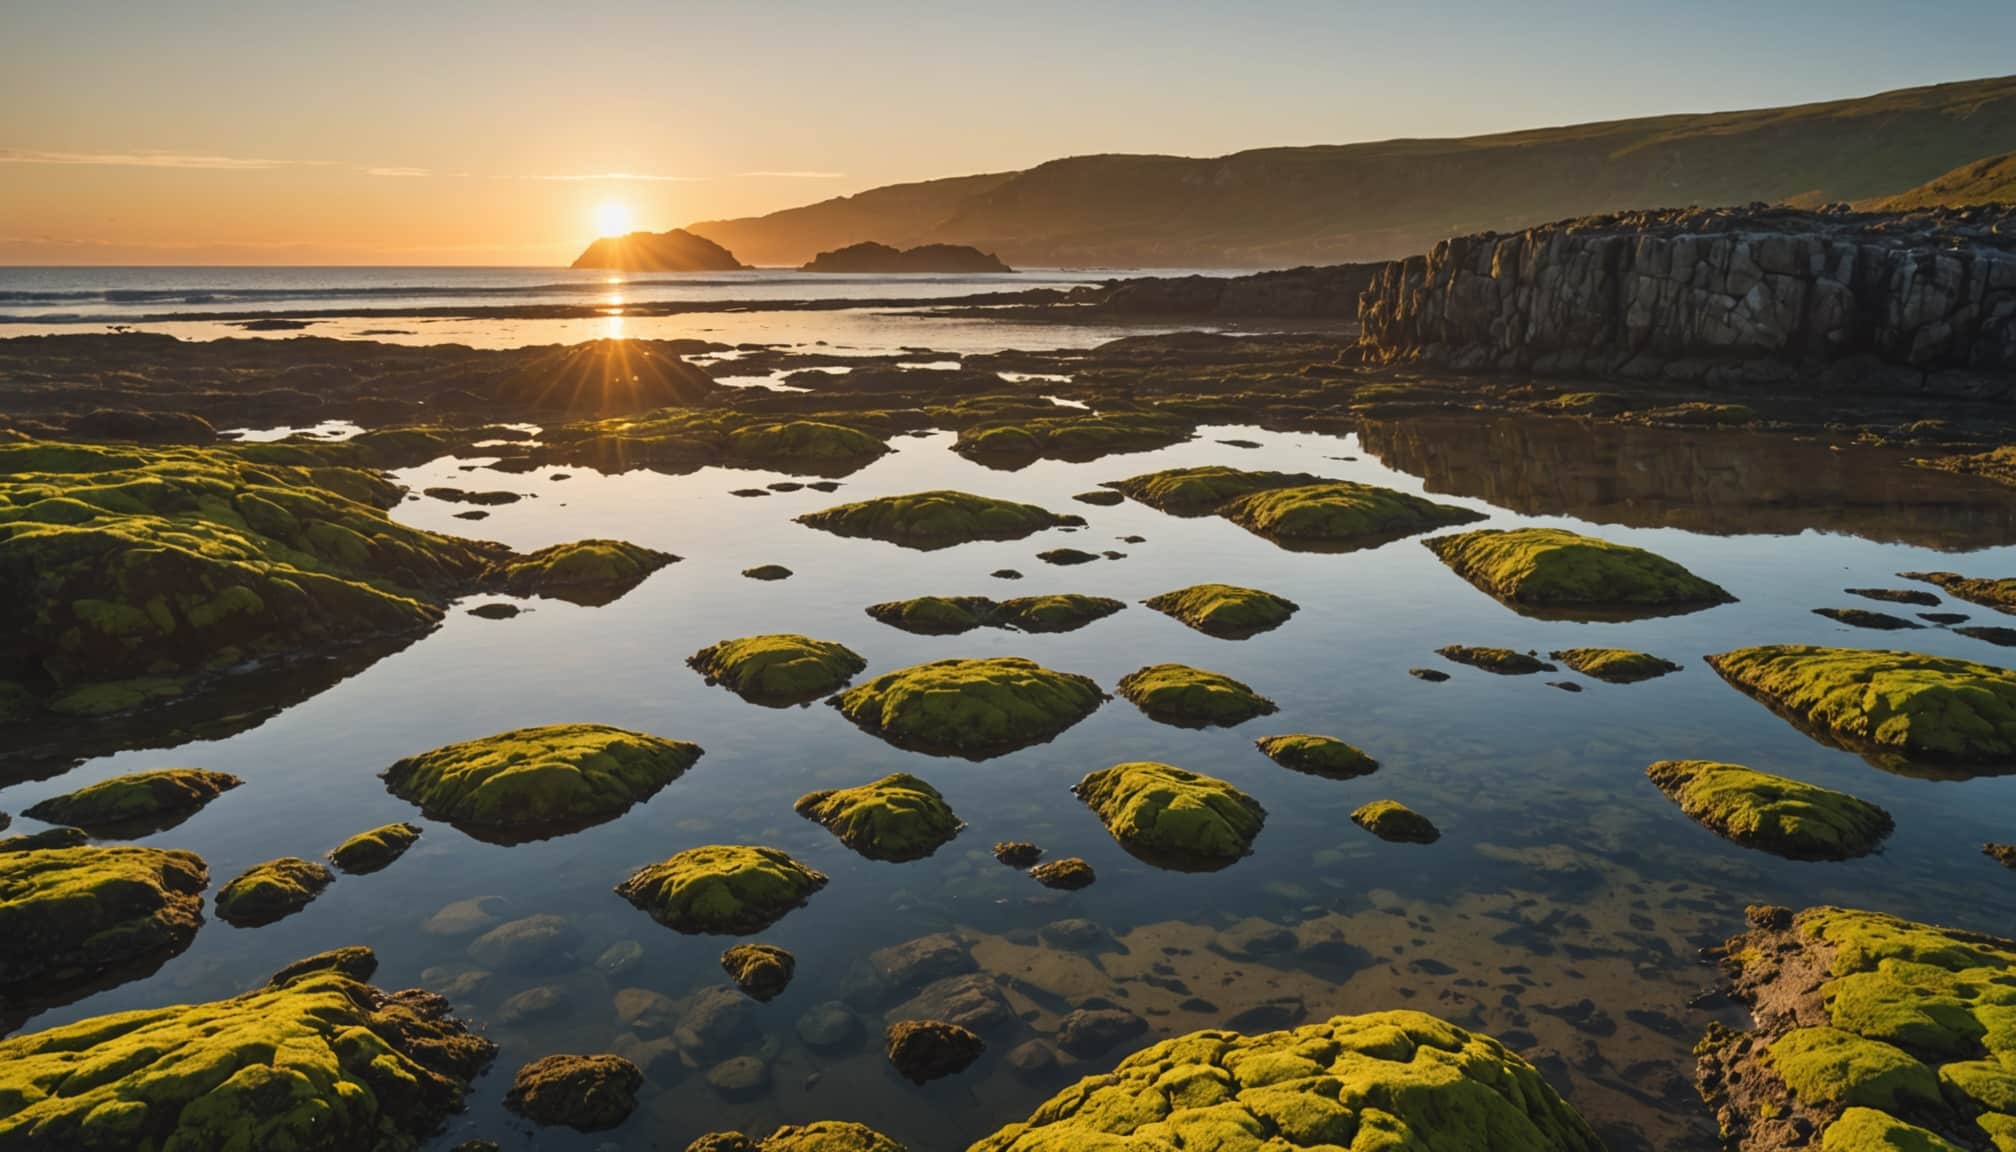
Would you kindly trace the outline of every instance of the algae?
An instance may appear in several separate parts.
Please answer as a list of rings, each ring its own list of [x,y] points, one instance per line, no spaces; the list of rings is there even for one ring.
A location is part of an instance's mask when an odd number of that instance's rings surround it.
[[[963,825],[935,788],[917,777],[898,772],[858,787],[810,792],[799,799],[793,807],[801,815],[825,827],[851,849],[870,859],[897,862],[926,858],[955,836]]]
[[[1129,498],[1169,514],[1181,516],[1209,516],[1230,500],[1270,489],[1302,487],[1333,482],[1311,474],[1246,471],[1226,466],[1209,465],[1167,470],[1140,475],[1106,485],[1119,491]]]
[[[981,760],[1052,739],[1096,710],[1107,697],[1095,682],[1084,676],[1050,670],[1030,660],[1012,657],[941,660],[887,673],[834,698],[834,703],[848,719],[898,747]]]
[[[714,845],[685,850],[659,863],[641,868],[616,888],[616,892],[663,924],[683,933],[745,935],[764,930],[826,885],[828,878],[777,849],[751,846]]]
[[[1894,826],[1888,812],[1848,794],[1730,764],[1697,760],[1659,761],[1648,768],[1647,776],[1690,817],[1739,844],[1795,859],[1835,860],[1864,855],[1874,850]]]
[[[1299,609],[1295,603],[1267,592],[1238,586],[1212,583],[1195,585],[1155,596],[1143,601],[1146,606],[1171,617],[1200,632],[1224,639],[1245,639],[1281,626]]]
[[[659,569],[677,561],[679,557],[620,541],[592,539],[556,545],[495,564],[484,575],[484,583],[516,596],[559,599],[582,606],[603,606],[622,597]]]
[[[1119,694],[1133,703],[1152,719],[1183,727],[1232,726],[1279,710],[1277,705],[1242,682],[1215,672],[1180,664],[1150,665],[1130,673],[1118,683]]]
[[[216,908],[219,918],[237,927],[257,927],[272,923],[305,908],[335,878],[325,866],[296,857],[283,857],[257,864],[223,886],[215,896]]]
[[[743,992],[760,1003],[773,999],[785,989],[795,972],[795,956],[785,949],[765,944],[739,944],[726,949],[721,958],[721,967]]]
[[[1540,659],[1530,653],[1522,653],[1511,649],[1492,647],[1479,647],[1451,644],[1437,650],[1438,654],[1451,661],[1499,675],[1523,675],[1556,670],[1555,666]]]
[[[1510,530],[1481,530],[1423,541],[1455,573],[1522,614],[1575,619],[1630,618],[1692,611],[1735,600],[1726,591],[1653,552],[1559,529],[1525,528]]]
[[[341,871],[356,875],[375,873],[387,867],[407,851],[422,834],[421,828],[411,823],[400,822],[386,825],[358,834],[345,840],[329,853],[329,858]]]
[[[1428,530],[1484,520],[1486,515],[1460,506],[1443,504],[1396,490],[1348,481],[1333,481],[1320,484],[1262,490],[1232,500],[1219,508],[1219,514],[1252,532],[1290,549],[1313,551],[1345,551],[1372,547]]]
[[[845,646],[796,634],[767,634],[718,642],[690,656],[686,663],[712,683],[721,684],[750,702],[774,706],[791,706],[822,698],[842,688],[868,665],[866,660]]]
[[[1611,648],[1576,648],[1552,651],[1549,656],[1581,674],[1609,683],[1628,684],[1656,678],[1681,670],[1681,666],[1650,654],[1627,649]]]
[[[554,1054],[529,1063],[518,1069],[504,1102],[506,1107],[541,1125],[564,1125],[580,1131],[597,1131],[613,1127],[625,1121],[637,1106],[636,1093],[645,1079],[640,1069],[626,1058],[609,1054],[584,1055]]]
[[[1276,763],[1297,772],[1339,780],[1353,779],[1370,774],[1380,767],[1375,759],[1353,745],[1329,736],[1297,733],[1257,738],[1255,743],[1261,752]]]
[[[181,823],[219,795],[244,783],[240,778],[229,774],[198,769],[178,768],[144,772],[110,778],[73,792],[46,799],[24,810],[26,815],[47,823],[79,827],[99,838],[130,839],[164,831]]]
[[[1087,861],[1077,857],[1064,857],[1034,865],[1028,869],[1028,876],[1048,888],[1070,891],[1081,889],[1093,883],[1096,878],[1094,871]]]
[[[1126,762],[1087,774],[1074,788],[1074,793],[1095,812],[1120,845],[1152,862],[1180,865],[1193,862],[1224,865],[1248,853],[1265,820],[1265,810],[1257,801],[1228,782],[1159,762]]]
[[[1390,842],[1428,844],[1439,839],[1440,832],[1428,819],[1397,801],[1389,800],[1378,800],[1366,804],[1353,811],[1350,817],[1352,821],[1382,839]]]
[[[1972,578],[1950,572],[1900,572],[1901,578],[1931,583],[1958,599],[2016,615],[2016,578]]]
[[[194,853],[138,847],[99,847],[82,845],[80,837],[38,835],[39,841],[0,853],[0,986],[12,996],[55,991],[110,972],[162,961],[186,949],[201,924],[202,893],[208,882],[207,867]]]

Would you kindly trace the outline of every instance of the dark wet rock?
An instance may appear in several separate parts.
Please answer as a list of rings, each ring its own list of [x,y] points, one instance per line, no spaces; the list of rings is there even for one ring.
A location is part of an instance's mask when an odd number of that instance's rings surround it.
[[[1098,815],[1116,841],[1133,852],[1155,859],[1226,862],[1248,853],[1265,820],[1265,809],[1254,799],[1225,781],[1156,762],[1139,761],[1124,763],[1089,773],[1074,788],[1074,793]]]
[[[795,971],[795,957],[789,951],[775,946],[759,944],[742,944],[726,949],[721,958],[721,966],[745,994],[760,1002],[768,1002],[786,989]]]
[[[1363,805],[1351,814],[1351,820],[1380,838],[1389,842],[1427,844],[1439,840],[1439,831],[1429,820],[1398,802],[1390,800],[1380,800]]]
[[[484,619],[495,620],[511,619],[520,614],[522,610],[519,606],[506,602],[489,602],[472,607],[467,610],[469,615]]]
[[[1056,633],[1076,630],[1125,608],[1123,602],[1108,598],[1074,594],[1053,594],[996,601],[984,596],[928,596],[876,604],[866,609],[867,614],[885,624],[920,635],[956,635],[981,627],[996,627],[1034,633]]]
[[[1091,562],[1100,559],[1099,555],[1074,548],[1061,547],[1037,553],[1036,558],[1048,564],[1063,566],[1072,566]]]
[[[1293,771],[1339,780],[1354,779],[1375,772],[1379,766],[1376,760],[1356,747],[1330,736],[1296,733],[1257,738],[1255,743],[1261,752],[1276,763]]]
[[[507,1025],[518,1025],[560,1012],[569,1006],[569,998],[565,988],[554,984],[545,984],[526,989],[510,996],[499,1005],[496,1016],[500,1022]]]
[[[479,521],[489,518],[490,513],[481,509],[472,509],[452,514],[453,518],[471,521]]]
[[[1121,542],[1132,545],[1146,542],[1146,538],[1138,535],[1127,535],[1116,538]]]
[[[350,837],[328,854],[331,861],[341,871],[352,874],[371,874],[388,867],[410,848],[422,834],[421,827],[402,822],[382,826]]]
[[[1453,662],[1501,675],[1520,675],[1557,670],[1556,666],[1540,659],[1532,653],[1522,653],[1509,649],[1451,644],[1437,650],[1438,654]]]
[[[2016,578],[1972,578],[1950,572],[1899,572],[1901,578],[1931,583],[1959,599],[2005,612],[2016,612]]]
[[[238,776],[198,769],[176,768],[118,776],[40,802],[25,809],[23,814],[46,823],[78,827],[100,839],[128,839],[153,834],[176,826],[223,793],[244,783]]]
[[[1844,591],[1849,594],[1869,599],[1887,602],[1928,607],[1935,607],[1941,602],[1939,597],[1931,593],[1914,589],[1868,588],[1849,588]]]
[[[852,1003],[866,1007],[883,1006],[908,997],[926,985],[941,979],[977,971],[978,966],[965,939],[954,933],[940,931],[874,951],[850,973],[843,989],[843,996]]]
[[[794,575],[792,570],[782,565],[774,564],[765,564],[742,570],[741,575],[747,578],[767,582],[787,579]]]
[[[423,490],[424,495],[441,501],[486,506],[504,505],[517,502],[524,498],[521,494],[508,491],[471,491],[450,487],[431,487]]]
[[[900,862],[925,858],[952,839],[964,825],[936,789],[921,779],[906,773],[897,773],[858,787],[809,793],[798,800],[793,808],[801,815],[823,826],[850,848],[869,859]]]
[[[797,517],[797,522],[843,536],[873,538],[920,549],[936,549],[979,540],[1017,540],[1050,527],[1085,524],[1080,516],[1055,514],[1037,506],[947,490],[941,490],[878,498],[839,506]]]
[[[1218,444],[1244,449],[1256,449],[1262,447],[1259,442],[1247,439],[1232,438],[1217,440]]]
[[[1058,1046],[1069,1054],[1082,1058],[1089,1058],[1101,1055],[1118,1045],[1137,1038],[1148,1031],[1148,1021],[1133,1013],[1122,1009],[1103,1009],[1079,1009],[1068,1014],[1060,1022],[1057,1037]]]
[[[0,987],[12,999],[57,992],[108,973],[163,961],[186,949],[202,922],[202,894],[209,881],[204,861],[193,853],[136,847],[96,847],[79,845],[0,852]]]
[[[985,1050],[984,1040],[970,1030],[943,1021],[907,1020],[891,1024],[885,1034],[885,1053],[890,1063],[901,1074],[914,1083],[921,1084],[960,1072],[972,1064]]]
[[[799,1017],[796,1026],[797,1034],[807,1047],[820,1052],[832,1052],[850,1048],[860,1040],[863,1030],[859,1017],[841,1001],[827,1001],[808,1010]]]
[[[1005,841],[996,843],[993,847],[994,856],[999,862],[1012,867],[1026,869],[1041,859],[1043,851],[1040,846],[1027,842]]]
[[[1296,603],[1263,591],[1225,584],[1200,584],[1155,596],[1143,601],[1146,606],[1171,617],[1200,632],[1223,639],[1244,639],[1280,627],[1299,609]]]
[[[1551,659],[1558,661],[1579,673],[1607,683],[1624,684],[1651,679],[1681,670],[1681,666],[1649,654],[1626,649],[1608,648],[1575,648],[1554,651],[1549,654]]]
[[[1052,671],[1024,658],[944,659],[885,674],[834,698],[844,716],[900,748],[981,759],[1050,740],[1097,709],[1107,697],[1095,682],[1081,675]]]
[[[1038,864],[1028,870],[1030,877],[1046,887],[1069,891],[1081,889],[1093,883],[1096,878],[1093,868],[1083,859],[1075,857],[1065,857]]]
[[[754,846],[712,845],[687,850],[635,872],[615,890],[660,923],[681,932],[740,935],[760,932],[805,902],[828,882],[825,875],[809,868],[778,849]]]
[[[1528,528],[1509,530],[1483,530],[1434,538],[1424,542],[1446,565],[1485,592],[1523,614],[1576,619],[1627,618],[1692,611],[1734,600],[1724,589],[1698,577],[1680,565],[1648,551],[1559,529]]]
[[[485,931],[499,923],[507,901],[497,896],[483,896],[454,901],[437,910],[422,926],[422,931],[430,935],[445,936],[459,936],[472,935]]]
[[[729,495],[744,498],[752,498],[767,497],[773,494],[769,490],[761,488],[742,488],[729,491]]]
[[[1099,506],[1113,506],[1124,502],[1125,498],[1123,494],[1117,491],[1102,488],[1078,493],[1073,496],[1073,500],[1090,505]]]
[[[294,857],[283,857],[256,865],[223,886],[216,895],[215,904],[219,918],[237,927],[256,927],[271,923],[299,911],[316,898],[334,879],[333,874],[321,864]]]
[[[994,570],[990,575],[996,578],[1008,580],[1018,580],[1023,578],[1023,574],[1016,570],[1007,568]]]
[[[1438,683],[1446,681],[1450,678],[1448,673],[1436,669],[1426,668],[1413,668],[1408,670],[1409,675],[1417,679],[1432,683]]]
[[[1952,612],[1929,612],[1917,614],[1920,618],[1932,623],[1942,625],[1951,625],[1963,623],[1970,618],[1969,614]]]
[[[530,974],[562,971],[571,963],[574,951],[580,941],[580,935],[568,918],[552,914],[538,914],[498,924],[477,937],[466,949],[470,959],[486,968]]]
[[[1185,727],[1231,726],[1278,711],[1278,706],[1242,682],[1214,672],[1174,663],[1147,666],[1127,675],[1118,684],[1118,692],[1154,720]]]
[[[839,690],[867,666],[866,660],[844,645],[796,634],[767,634],[722,641],[702,649],[687,659],[688,665],[712,683],[724,686],[751,702],[779,706],[810,702]]]
[[[1109,549],[1102,552],[1101,555],[1108,560],[1117,560],[1126,558],[1127,554]]]
[[[914,997],[888,1012],[886,1019],[891,1022],[906,1020],[928,1020],[943,1021],[986,1035],[1017,1027],[1019,1020],[996,981],[981,972],[944,978],[929,984]]]
[[[808,489],[828,493],[835,491],[843,485],[839,482],[827,480],[809,482],[806,486]]]
[[[1880,630],[1898,630],[1923,628],[1919,623],[1886,613],[1865,609],[1848,607],[1814,609],[1813,613],[1849,626]]]
[[[1980,640],[2001,647],[2016,647],[2016,629],[1997,626],[1969,626],[1953,628],[1954,633]]]
[[[643,1074],[634,1063],[613,1054],[582,1055],[556,1054],[532,1062],[520,1068],[505,1099],[505,1106],[540,1125],[564,1125],[584,1132],[613,1128],[626,1120],[636,1107],[636,1093],[643,1083]]]
[[[1892,817],[1882,809],[1848,794],[1730,764],[1699,760],[1659,761],[1646,770],[1649,778],[1690,817],[1742,845],[1797,859],[1845,859],[1871,853],[1893,828]]]
[[[803,483],[796,481],[780,481],[767,484],[767,488],[774,492],[787,493],[802,490],[807,486]]]
[[[588,607],[602,606],[620,598],[661,568],[678,561],[679,557],[620,541],[592,539],[556,545],[491,566],[483,581],[512,595],[553,598]]]
[[[1579,693],[1584,690],[1580,684],[1570,681],[1545,681],[1546,685],[1570,693]]]

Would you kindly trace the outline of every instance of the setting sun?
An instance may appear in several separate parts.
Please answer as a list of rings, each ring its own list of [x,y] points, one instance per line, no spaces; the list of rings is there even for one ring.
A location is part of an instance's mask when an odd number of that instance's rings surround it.
[[[595,215],[598,236],[607,237],[628,235],[633,229],[633,217],[628,205],[618,201],[606,201],[596,206]]]

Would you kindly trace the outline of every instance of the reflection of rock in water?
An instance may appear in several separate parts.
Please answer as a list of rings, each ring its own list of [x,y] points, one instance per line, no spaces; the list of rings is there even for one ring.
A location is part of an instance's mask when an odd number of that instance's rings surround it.
[[[2016,505],[1996,483],[1909,467],[1905,450],[1827,444],[1766,433],[1656,429],[1548,416],[1438,417],[1362,422],[1359,432],[1364,448],[1390,467],[1423,477],[1430,493],[1475,497],[1526,515],[1570,515],[1596,522],[1638,527],[1673,527],[1713,534],[1792,534],[1811,529],[1955,552],[2016,543]]]

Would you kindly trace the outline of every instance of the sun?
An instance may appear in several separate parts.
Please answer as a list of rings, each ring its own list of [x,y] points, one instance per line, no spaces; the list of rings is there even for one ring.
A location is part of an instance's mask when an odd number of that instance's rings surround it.
[[[633,218],[629,206],[619,201],[604,201],[595,208],[596,225],[600,236],[609,237],[628,235],[633,229]]]

